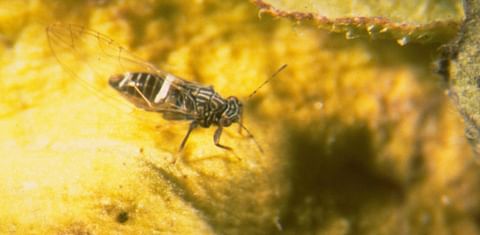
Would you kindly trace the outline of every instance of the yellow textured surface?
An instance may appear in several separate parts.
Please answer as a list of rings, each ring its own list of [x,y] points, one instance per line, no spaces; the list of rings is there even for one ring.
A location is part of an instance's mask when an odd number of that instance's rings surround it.
[[[470,215],[478,212],[477,169],[463,135],[462,124],[431,71],[430,63],[436,52],[435,45],[409,45],[402,47],[391,41],[346,40],[340,35],[329,34],[307,26],[294,26],[289,22],[268,17],[258,18],[255,6],[243,1],[86,1],[82,3],[32,0],[13,5],[3,2],[0,18],[1,39],[0,124],[0,233],[30,234],[273,234],[282,231],[288,234],[396,234],[421,234],[478,233],[477,223]],[[176,75],[214,86],[221,95],[245,97],[284,63],[289,66],[247,103],[245,123],[265,151],[260,153],[252,140],[239,134],[235,125],[225,130],[221,142],[234,148],[234,154],[215,147],[212,140],[214,128],[193,131],[183,155],[176,152],[189,124],[165,121],[158,115],[132,109],[103,83],[90,90],[60,66],[48,47],[45,27],[53,22],[77,23],[107,35],[139,56]],[[79,61],[77,75],[85,74],[85,66]]]

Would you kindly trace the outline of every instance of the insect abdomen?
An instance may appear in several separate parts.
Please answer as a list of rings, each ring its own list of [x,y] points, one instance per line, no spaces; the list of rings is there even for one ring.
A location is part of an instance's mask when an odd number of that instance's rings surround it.
[[[120,92],[124,95],[129,96],[135,96],[139,98],[147,98],[151,102],[153,102],[155,94],[158,93],[162,86],[164,80],[155,75],[146,73],[127,73],[124,74],[113,76],[109,79],[109,84],[115,89]],[[145,96],[142,97],[139,92]]]
[[[166,116],[172,117],[171,113],[176,113],[174,119],[191,119],[192,113],[195,112],[195,102],[192,97],[189,97],[187,90],[180,91],[177,86],[173,85],[174,82],[177,78],[172,75],[167,75],[166,78],[161,77],[155,74],[138,72],[133,73],[131,72],[111,77],[109,80],[110,85],[124,96],[128,100],[133,103],[138,107],[150,111],[168,113],[170,114]],[[183,111],[178,112],[179,109]]]
[[[112,87],[123,95],[127,99],[133,103],[138,107],[155,112],[155,107],[171,100],[171,98],[178,96],[178,90],[172,88],[172,83],[174,78],[168,77],[165,79],[155,74],[138,72],[131,72],[110,77],[109,83]]]

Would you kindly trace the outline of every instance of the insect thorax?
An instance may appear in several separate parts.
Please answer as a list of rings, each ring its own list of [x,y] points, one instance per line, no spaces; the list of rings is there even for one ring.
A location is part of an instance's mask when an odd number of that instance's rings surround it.
[[[196,110],[200,117],[197,121],[199,122],[200,126],[204,127],[208,127],[213,124],[217,125],[226,126],[230,126],[234,122],[238,121],[241,113],[241,105],[236,97],[229,97],[225,99],[215,92],[212,87],[196,87],[191,93],[195,101]]]

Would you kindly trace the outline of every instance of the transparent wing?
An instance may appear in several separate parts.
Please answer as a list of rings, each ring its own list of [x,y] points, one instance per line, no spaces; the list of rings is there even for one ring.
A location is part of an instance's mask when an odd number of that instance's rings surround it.
[[[128,112],[132,110],[132,105],[128,105],[121,95],[117,94],[114,90],[109,88],[108,81],[110,77],[129,72],[145,72],[155,74],[159,77],[165,79],[168,73],[159,69],[153,65],[137,57],[105,35],[80,25],[56,23],[48,26],[46,30],[49,44],[54,55],[63,68],[74,78],[103,99],[108,101],[117,107]],[[179,116],[184,115],[194,116],[184,108],[166,103],[155,108],[157,112],[168,112]],[[172,81],[172,89],[182,92],[194,83],[177,78]]]

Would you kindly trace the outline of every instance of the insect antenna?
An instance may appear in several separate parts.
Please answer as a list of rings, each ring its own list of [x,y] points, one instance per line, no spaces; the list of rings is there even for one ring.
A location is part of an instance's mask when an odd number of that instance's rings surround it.
[[[259,150],[263,155],[264,151],[262,147],[260,145],[256,140],[254,136],[243,124],[239,123],[241,128],[245,130],[248,134],[250,138],[252,138],[255,143],[257,146]]]
[[[289,65],[286,64],[284,64],[278,69],[267,79],[259,86],[247,97],[247,101],[251,99],[257,92],[260,89],[265,85],[271,81],[274,77]],[[263,149],[260,145],[256,140],[254,136],[243,124],[242,119],[240,119],[239,126],[240,127],[239,132],[240,134],[242,129],[246,131],[250,138],[252,138],[259,150],[262,154],[264,153]]]
[[[278,69],[266,80],[250,94],[247,98],[247,100],[248,100],[257,93],[258,90],[260,89],[274,78],[276,78],[274,77],[289,65],[285,64]]]

